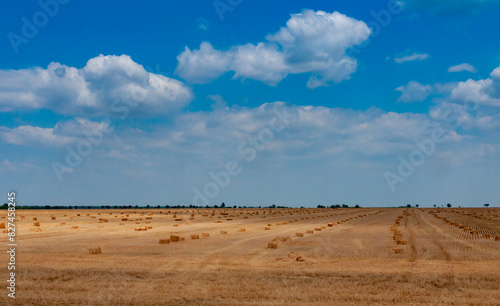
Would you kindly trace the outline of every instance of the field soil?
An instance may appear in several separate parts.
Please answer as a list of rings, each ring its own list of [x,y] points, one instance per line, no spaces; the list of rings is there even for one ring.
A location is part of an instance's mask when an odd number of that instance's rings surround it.
[[[172,305],[193,304],[218,305],[391,304],[464,304],[491,305],[500,303],[500,208],[428,208],[264,209],[220,209],[121,209],[63,210],[17,210],[17,237],[16,269],[17,289],[15,302],[8,297],[6,289],[8,254],[1,251],[0,259],[5,279],[0,304],[39,305]],[[7,238],[5,231],[0,240],[6,250]],[[7,224],[6,211],[2,211],[0,221]]]

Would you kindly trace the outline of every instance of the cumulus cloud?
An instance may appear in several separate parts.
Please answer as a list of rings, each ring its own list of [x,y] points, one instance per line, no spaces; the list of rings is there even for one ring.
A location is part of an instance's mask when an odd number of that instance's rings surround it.
[[[396,92],[397,91],[403,92],[397,100],[405,103],[420,102],[424,101],[432,92],[432,87],[429,85],[424,85],[418,82],[414,81],[410,81],[407,85],[396,88]]]
[[[476,72],[476,68],[471,65],[467,63],[463,63],[461,64],[449,67],[448,72],[459,72],[466,71],[474,73]]]
[[[4,112],[16,110],[50,109],[57,113],[69,115],[109,116],[121,114],[120,107],[126,106],[131,113],[143,116],[151,116],[182,108],[192,100],[193,94],[182,82],[159,75],[147,72],[144,67],[136,63],[127,55],[116,56],[112,55],[106,56],[101,55],[89,60],[84,68],[79,69],[53,62],[45,69],[39,68],[16,70],[0,70],[0,111]]]
[[[365,156],[392,156],[398,152],[403,153],[413,148],[415,139],[429,136],[438,123],[445,120],[444,115],[446,111],[444,105],[434,108],[431,114],[403,113],[387,112],[374,107],[364,111],[320,106],[307,106],[289,105],[283,102],[274,102],[255,107],[215,107],[210,111],[187,112],[177,116],[173,122],[167,126],[159,126],[148,132],[137,129],[125,129],[113,134],[112,138],[107,139],[102,148],[106,153],[101,156],[121,160],[127,160],[133,157],[154,152],[168,152],[169,159],[187,160],[191,158],[216,159],[236,153],[239,144],[258,134],[262,129],[268,127],[273,118],[280,118],[275,114],[285,112],[294,116],[283,131],[275,133],[271,144],[266,148],[266,152],[273,152],[287,159],[307,158],[321,156],[328,158],[353,154]],[[58,123],[52,128],[43,128],[31,126],[23,126],[12,129],[0,128],[0,139],[6,143],[38,147],[60,147],[76,142],[85,137],[84,131],[106,130],[109,126],[104,122],[96,122],[78,118]],[[478,119],[485,127],[493,127],[499,122],[498,117],[491,116]],[[216,102],[223,102],[222,97],[215,95],[210,98]],[[474,119],[463,117],[463,123]]]
[[[270,44],[258,43],[257,45],[249,44],[233,48],[234,56],[231,64],[231,68],[235,73],[233,78],[252,79],[259,80],[270,85],[275,85],[285,78],[290,71],[282,52],[280,52],[276,45]]]
[[[101,155],[118,159],[125,159],[131,154],[139,154],[161,148],[168,151],[175,156],[179,154],[183,156],[204,155],[208,152],[225,155],[229,152],[235,152],[239,143],[247,141],[249,136],[256,136],[262,128],[269,127],[271,120],[280,118],[278,114],[291,114],[293,118],[283,132],[276,132],[270,151],[275,150],[289,157],[311,154],[328,156],[331,152],[355,152],[368,155],[391,154],[392,150],[399,150],[412,145],[412,140],[421,135],[432,125],[428,117],[422,114],[400,114],[373,108],[363,111],[317,106],[305,106],[289,105],[283,102],[273,102],[254,107],[217,107],[210,111],[188,112],[176,117],[174,122],[167,126],[160,126],[148,132],[134,129],[126,129],[116,133],[102,145],[107,153]],[[104,131],[110,127],[106,122],[98,122],[77,118],[73,120],[59,122],[52,128],[44,128],[33,126],[22,126],[11,129],[4,127],[0,128],[0,139],[5,143],[37,147],[53,147],[58,148],[76,143],[95,131]],[[217,95],[210,98],[216,101],[224,101]]]
[[[176,73],[184,79],[193,83],[206,83],[229,71],[234,71],[233,78],[258,80],[270,85],[275,85],[288,75],[293,74],[307,73],[311,76],[306,86],[312,88],[337,83],[350,78],[351,74],[355,72],[357,67],[356,59],[346,55],[346,51],[350,48],[366,41],[372,32],[365,23],[337,12],[329,13],[321,11],[304,10],[301,14],[293,14],[284,27],[274,34],[266,36],[266,42],[234,46],[225,51],[216,50],[209,42],[203,42],[199,49],[191,50],[187,47],[178,57],[178,64]]]
[[[394,61],[399,64],[407,62],[416,61],[422,61],[427,59],[431,56],[430,55],[426,53],[422,53],[414,52],[410,54],[397,57],[394,57]]]
[[[87,135],[94,135],[98,132],[105,133],[110,127],[107,122],[96,122],[81,118],[76,118],[74,119],[57,123],[53,128],[44,128],[26,125],[13,128],[0,127],[0,139],[3,142],[18,145],[52,147],[61,147],[75,142]]]
[[[436,100],[437,104],[430,109],[429,114],[430,118],[435,121],[447,126],[459,127],[463,130],[471,130],[475,129],[491,131],[500,126],[500,115],[498,111],[498,106],[500,106],[500,66],[492,71],[489,78],[476,80],[470,79],[462,82],[450,83],[444,85],[436,83],[433,87],[434,94],[439,95]]]
[[[207,100],[214,102],[210,105],[213,110],[220,109],[228,109],[227,104],[227,103],[223,98],[222,96],[218,95],[209,95],[207,98]]]
[[[475,80],[469,79],[464,82],[459,82],[457,86],[451,90],[450,97],[452,101],[463,102],[472,102],[476,101],[483,104],[495,106],[500,106],[500,65],[490,73],[490,78]]]
[[[223,170],[228,161],[237,160],[243,169],[243,175],[231,179],[231,187],[221,191],[220,198],[213,199],[213,203],[228,202],[241,203],[242,193],[245,197],[245,203],[258,203],[262,198],[246,198],[247,194],[264,193],[266,199],[276,193],[276,187],[282,183],[286,190],[300,190],[286,201],[296,201],[306,181],[308,188],[334,181],[337,189],[351,188],[353,184],[369,177],[359,188],[352,189],[360,194],[375,183],[374,192],[383,189],[386,183],[381,174],[386,170],[398,171],[398,155],[406,156],[418,148],[414,141],[429,138],[445,119],[427,114],[387,112],[377,108],[357,110],[319,106],[307,106],[291,105],[281,102],[274,102],[255,107],[223,107],[208,111],[187,112],[175,117],[172,122],[149,127],[144,130],[122,126],[95,151],[73,177],[78,180],[96,183],[96,190],[103,184],[110,181],[116,181],[116,177],[130,177],[134,179],[121,180],[112,194],[123,194],[123,184],[134,187],[138,182],[134,178],[144,176],[141,182],[152,185],[161,192],[161,198],[174,195],[179,202],[192,192],[192,187],[203,188],[210,178],[209,173]],[[445,128],[447,132],[432,158],[426,159],[426,165],[421,167],[424,174],[433,171],[441,172],[482,160],[487,160],[488,170],[499,153],[499,134],[496,130],[480,133],[475,137],[464,135],[464,129],[456,130]],[[283,113],[284,108],[293,118],[283,130],[274,132],[271,141],[258,149],[250,144],[250,139],[258,139],[259,132],[268,127],[278,112]],[[88,122],[75,119],[75,122],[62,122],[57,124],[51,134],[60,137],[72,137],[79,139],[78,126],[90,128],[102,128],[107,125],[102,122]],[[500,118],[491,115],[480,117],[484,127],[493,128]],[[248,164],[248,153],[242,154],[237,150],[243,141],[247,144],[243,148],[255,150],[256,159]],[[54,160],[40,161],[43,157],[34,156],[36,163],[45,167]],[[322,194],[331,190],[332,183],[324,189],[313,193]],[[212,96],[213,100],[222,100],[221,96]],[[31,146],[40,146],[39,142],[31,142]],[[44,178],[54,174],[46,171]],[[483,155],[474,154],[477,148]],[[99,166],[99,176],[94,172]],[[445,174],[442,179],[446,182],[448,178]],[[471,119],[463,117],[464,123]],[[451,160],[454,165],[447,168]],[[426,183],[429,176],[424,175]]]
[[[274,102],[251,108],[234,106],[229,108],[222,108],[212,111],[187,113],[177,118],[174,127],[170,127],[166,130],[161,129],[151,134],[141,136],[142,150],[161,148],[170,152],[182,152],[183,156],[208,155],[202,152],[211,152],[213,156],[218,157],[236,153],[239,144],[244,141],[248,142],[249,137],[255,136],[276,117],[276,112],[281,113],[285,109],[293,118],[283,131],[274,133],[272,142],[265,150],[270,154],[279,154],[280,158],[291,159],[322,156],[330,158],[344,154],[353,154],[387,156],[411,148],[414,139],[423,136],[433,124],[425,114],[402,114],[387,112],[374,108],[364,111],[356,111],[347,109],[316,106],[303,106],[291,105],[281,102]]]
[[[0,127],[0,138],[2,142],[7,143],[19,145],[38,146],[57,147],[61,147],[78,140],[74,137],[58,135],[54,133],[54,128],[43,128],[31,126],[20,126],[15,128],[11,129],[4,127]]]
[[[474,131],[481,131],[480,133],[488,132],[487,136],[491,139],[495,139],[495,137],[492,133],[500,126],[500,114],[497,112],[493,112],[483,105],[478,107],[473,104],[458,103],[450,101],[444,101],[432,107],[429,112],[429,116],[434,122],[439,122],[441,126],[450,128],[454,130],[460,129],[463,131],[468,131],[464,134],[470,133],[474,134]],[[486,142],[489,139],[479,138]],[[498,140],[498,135],[496,137]]]
[[[185,51],[178,55],[177,59],[178,61],[178,65],[175,72],[182,77],[182,78],[194,83],[205,83],[219,77],[229,69],[231,58],[227,56],[227,54],[223,52],[215,50],[211,44],[207,42],[203,42],[198,50],[191,51],[188,47],[185,47]]]
[[[68,136],[75,137],[82,136],[86,134],[94,134],[98,131],[109,131],[110,127],[110,123],[105,121],[99,122],[77,117],[77,118],[70,120],[57,123],[54,129],[54,134],[64,136]]]
[[[478,105],[489,108],[492,112],[497,113],[499,110],[494,108],[500,105],[500,66],[491,71],[489,78],[475,80],[471,79],[459,82],[437,83],[426,85],[413,81],[411,81],[406,85],[396,88],[396,91],[403,92],[398,100],[404,102],[412,102],[423,101],[430,95],[434,95],[437,103],[454,105],[454,104],[477,108]]]

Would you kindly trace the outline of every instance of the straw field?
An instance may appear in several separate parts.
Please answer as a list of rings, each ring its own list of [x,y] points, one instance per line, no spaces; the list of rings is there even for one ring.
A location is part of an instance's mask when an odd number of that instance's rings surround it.
[[[17,261],[17,290],[16,303],[24,305],[123,304],[143,305],[222,304],[228,305],[311,304],[497,304],[500,299],[500,208],[419,208],[271,209],[219,209],[18,210],[16,223],[18,248]],[[0,260],[6,265],[9,255],[1,251]],[[9,303],[5,293],[0,298],[0,305]],[[0,224],[7,223],[6,212],[2,212]],[[0,243],[7,244],[7,234],[2,234]]]

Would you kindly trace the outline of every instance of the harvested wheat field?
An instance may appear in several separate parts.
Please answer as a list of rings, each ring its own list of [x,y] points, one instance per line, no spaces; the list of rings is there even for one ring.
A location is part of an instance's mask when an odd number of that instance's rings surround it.
[[[25,305],[124,304],[148,305],[169,304],[279,305],[328,304],[498,304],[500,300],[500,237],[500,208],[433,209],[363,208],[327,209],[235,209],[19,210],[17,214],[17,303]],[[5,293],[0,300],[1,305],[9,302]],[[8,262],[7,254],[2,252],[2,262]],[[1,243],[8,243],[5,234]]]

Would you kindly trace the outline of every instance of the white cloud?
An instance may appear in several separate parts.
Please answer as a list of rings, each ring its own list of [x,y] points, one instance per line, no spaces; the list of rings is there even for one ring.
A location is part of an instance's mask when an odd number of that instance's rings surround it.
[[[361,43],[368,39],[371,31],[365,23],[336,12],[328,13],[321,11],[304,10],[301,14],[293,14],[285,26],[276,33],[266,37],[266,42],[234,46],[226,51],[215,50],[209,42],[203,42],[198,50],[191,51],[187,46],[185,51],[178,56],[179,63],[176,70],[177,74],[190,82],[197,83],[205,83],[218,77],[228,71],[234,71],[233,78],[252,79],[258,80],[270,85],[275,85],[289,74],[310,73],[308,88],[314,88],[340,82],[347,79],[357,70],[357,60],[345,54],[348,49]]]
[[[498,116],[463,117],[464,127],[476,119],[488,132],[470,136],[461,129],[451,130],[442,125],[446,118],[425,114],[388,112],[375,108],[360,110],[314,106],[287,105],[282,102],[274,102],[255,107],[239,107],[219,108],[209,111],[187,112],[175,117],[173,122],[148,127],[144,130],[122,126],[85,160],[75,174],[65,174],[75,182],[88,184],[88,190],[99,193],[103,184],[107,184],[106,192],[112,198],[121,197],[120,201],[135,201],[132,187],[142,184],[159,191],[158,201],[168,196],[171,202],[186,203],[191,200],[192,188],[202,188],[210,179],[209,172],[222,171],[229,160],[238,160],[243,169],[242,175],[231,177],[231,184],[210,203],[232,202],[236,205],[261,204],[265,201],[274,201],[273,195],[280,187],[280,197],[287,196],[286,202],[304,205],[318,200],[312,196],[321,195],[321,203],[341,192],[365,195],[367,187],[381,198],[392,195],[389,191],[385,192],[386,184],[382,174],[385,170],[398,171],[398,155],[406,157],[418,148],[414,141],[429,138],[438,124],[448,131],[445,141],[436,145],[436,153],[417,170],[423,175],[416,175],[399,187],[421,190],[448,182],[451,170],[469,165],[466,170],[490,169],[498,165],[499,133],[493,128],[500,122]],[[256,159],[250,163],[246,161],[247,155],[238,154],[238,147],[244,140],[250,149],[249,137],[254,137],[275,118],[274,110],[281,111],[285,105],[296,116],[283,131],[274,133],[272,141],[261,150],[256,148]],[[49,164],[55,160],[64,163],[63,148],[58,148],[54,156],[33,154],[33,159],[46,170],[40,183],[47,188],[53,180],[57,183]],[[80,139],[76,126],[96,127],[103,123],[75,121],[56,124],[61,133]],[[373,198],[371,194],[360,200],[372,204]],[[34,182],[31,174],[22,178]],[[302,196],[304,188],[312,191]],[[41,144],[33,141],[30,145],[35,147]],[[445,171],[445,175],[435,177],[433,171],[441,175]],[[476,166],[486,160],[486,166]],[[409,195],[405,192],[399,202]],[[482,175],[470,175],[475,178]]]
[[[278,154],[285,159],[304,158],[318,156],[327,157],[340,154],[380,155],[384,156],[391,155],[396,151],[403,151],[413,145],[413,140],[425,134],[432,124],[427,116],[420,114],[400,114],[373,108],[366,111],[356,111],[345,109],[314,106],[300,106],[288,105],[282,102],[274,102],[251,108],[240,107],[222,108],[207,112],[186,113],[176,119],[175,127],[159,130],[151,134],[140,136],[143,151],[147,151],[151,149],[162,148],[175,155],[182,151],[183,158],[203,155],[203,158],[216,159],[236,153],[238,145],[243,141],[248,141],[248,136],[256,136],[261,129],[267,127],[271,119],[276,116],[273,110],[280,112],[286,106],[288,112],[296,116],[283,132],[275,133],[272,144],[265,150],[271,154]],[[128,141],[132,143],[136,142],[133,137]]]
[[[474,126],[475,117],[472,112],[467,110],[466,106],[454,103],[451,103],[446,101],[438,104],[430,109],[429,114],[431,118],[437,122],[441,122],[445,126],[454,126],[455,129],[459,127],[463,129],[469,129]]]
[[[107,153],[102,154],[102,156],[110,158],[117,160],[125,160],[128,158],[126,154],[124,154],[118,150],[111,150]]]
[[[16,169],[16,168],[9,160],[5,159],[2,163],[2,165],[6,170],[11,171],[15,171]]]
[[[218,95],[209,95],[206,100],[210,100],[215,103],[213,103],[212,102],[211,107],[213,110],[220,109],[228,109],[226,101],[224,100],[222,96]]]
[[[396,88],[396,91],[401,91],[402,93],[398,100],[405,103],[420,102],[424,101],[433,91],[431,85],[424,85],[418,82],[414,81],[410,81],[407,85]]]
[[[414,52],[411,54],[398,57],[395,57],[394,60],[397,63],[402,63],[414,61],[422,61],[427,59],[431,56],[429,54],[425,53],[420,53]]]
[[[64,136],[80,137],[86,135],[83,133],[92,134],[98,131],[107,131],[110,127],[109,123],[104,121],[101,122],[91,121],[87,119],[77,117],[77,118],[70,120],[57,123],[54,129],[54,134]]]
[[[449,67],[448,72],[459,72],[466,71],[474,73],[476,72],[476,68],[471,65],[467,63],[463,63],[461,64]]]
[[[251,108],[236,106],[215,108],[211,111],[188,112],[176,117],[174,122],[166,126],[160,126],[148,132],[135,129],[127,129],[115,132],[112,138],[107,138],[101,148],[106,152],[100,156],[122,160],[149,153],[155,152],[174,160],[219,159],[224,156],[228,158],[235,153],[239,144],[250,136],[256,136],[261,129],[267,127],[272,119],[276,117],[275,111],[281,112],[285,106],[288,112],[296,116],[283,132],[276,132],[271,144],[265,151],[282,155],[285,159],[308,158],[319,156],[330,158],[331,156],[355,154],[366,156],[390,156],[412,148],[414,139],[430,136],[430,129],[434,126],[433,119],[427,115],[423,114],[385,112],[376,108],[360,111],[319,106],[305,106],[287,105],[282,102],[274,102]],[[85,137],[79,130],[84,129],[104,129],[108,126],[102,122],[91,122],[79,119],[72,121],[60,122],[53,128],[43,128],[28,126],[11,129],[1,128],[0,139],[7,143],[34,146],[59,147],[76,142]],[[216,100],[221,100],[221,96],[212,96]]]
[[[438,104],[430,109],[429,114],[430,118],[436,122],[438,122],[443,126],[447,126],[456,129],[460,128],[461,130],[470,131],[479,130],[481,133],[488,132],[488,138],[494,139],[493,133],[500,125],[500,114],[497,112],[492,112],[488,107],[482,106],[477,107],[472,104],[457,103],[445,101]],[[490,139],[482,139],[484,142]]]
[[[231,65],[231,69],[235,71],[233,78],[252,79],[259,80],[270,85],[275,85],[285,78],[290,71],[283,53],[278,50],[277,46],[272,44],[258,43],[257,45],[249,44],[233,48],[232,51],[234,55]]]
[[[468,79],[466,82],[459,82],[457,86],[451,90],[450,96],[451,100],[459,102],[468,102],[466,103],[477,102],[487,105],[500,106],[500,66],[492,71],[489,78],[477,80]]]
[[[495,79],[497,81],[499,81],[500,79],[500,66],[496,68],[495,68],[490,75],[491,75],[491,77]]]
[[[75,119],[57,123],[54,128],[44,128],[26,125],[13,128],[0,127],[0,138],[3,142],[18,145],[52,147],[62,147],[69,144],[77,142],[80,139],[88,136],[93,138],[98,132],[103,135],[109,130],[109,124],[105,122],[96,122],[80,118],[75,118]]]
[[[500,106],[500,67],[498,67],[490,73],[490,78],[475,80],[469,79],[462,82],[443,84],[434,84],[433,88],[434,94],[439,95],[435,100],[438,103],[430,109],[429,114],[431,119],[445,126],[453,126],[454,129],[459,128],[463,130],[478,130],[491,132],[500,126],[500,115],[498,111],[498,106]]]
[[[64,136],[58,135],[54,133],[54,128],[43,128],[31,126],[20,126],[15,128],[11,129],[4,127],[0,127],[0,138],[2,142],[7,143],[19,145],[38,146],[57,147],[61,147],[73,142],[77,141],[77,138],[68,136]]]
[[[179,81],[148,72],[140,65],[136,63],[127,55],[115,56],[105,56],[101,55],[89,60],[84,68],[79,69],[52,62],[46,69],[39,68],[16,70],[0,70],[0,111],[4,112],[16,110],[49,109],[61,114],[98,116],[121,115],[120,107],[124,107],[125,103],[134,103],[129,109],[133,115],[148,116],[157,115],[181,108],[190,102],[193,96],[189,88]]]
[[[4,159],[0,165],[0,170],[5,170],[8,172],[24,172],[32,170],[36,168],[36,166],[31,163],[27,162],[13,162],[7,159]]]
[[[215,50],[209,42],[203,42],[198,50],[191,51],[188,47],[185,47],[185,51],[178,55],[177,59],[178,61],[178,65],[175,72],[184,79],[194,83],[206,83],[220,76],[228,70],[232,58],[227,53]]]

